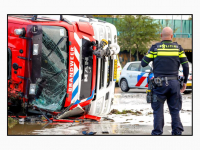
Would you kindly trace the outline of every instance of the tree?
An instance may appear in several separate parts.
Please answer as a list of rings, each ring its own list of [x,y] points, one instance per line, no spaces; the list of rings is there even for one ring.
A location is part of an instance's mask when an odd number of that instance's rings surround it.
[[[160,24],[152,21],[154,20],[147,16],[139,15],[134,16],[132,15],[125,15],[123,16],[117,16],[117,22],[115,22],[116,28],[117,26],[117,31],[119,32],[118,41],[121,51],[126,50],[130,52],[130,62],[131,60],[131,54],[137,54],[137,60],[139,60],[139,52],[140,54],[144,54],[146,53],[148,49],[146,48],[149,46],[150,42],[155,40],[159,40],[160,37],[159,32],[161,28]]]

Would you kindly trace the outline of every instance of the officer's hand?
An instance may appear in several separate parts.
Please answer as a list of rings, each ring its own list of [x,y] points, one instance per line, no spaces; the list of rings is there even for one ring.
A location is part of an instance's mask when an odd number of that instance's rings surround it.
[[[180,91],[182,94],[184,92],[187,86],[186,83],[184,83],[182,89]]]

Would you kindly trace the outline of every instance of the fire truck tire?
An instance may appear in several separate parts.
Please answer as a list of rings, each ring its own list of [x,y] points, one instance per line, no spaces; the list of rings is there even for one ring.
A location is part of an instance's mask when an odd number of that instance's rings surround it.
[[[128,86],[127,80],[126,79],[122,79],[120,83],[120,87],[123,92],[128,92],[130,88]]]

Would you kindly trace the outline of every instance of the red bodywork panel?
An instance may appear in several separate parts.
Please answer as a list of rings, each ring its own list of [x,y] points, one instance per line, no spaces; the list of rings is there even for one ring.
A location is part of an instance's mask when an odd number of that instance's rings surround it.
[[[89,32],[92,33],[93,33],[92,35],[90,35],[80,32],[79,29],[81,26],[82,24],[83,26],[82,30],[85,26],[86,25],[82,23],[78,23],[76,24],[75,25],[75,31],[80,39],[85,38],[83,37],[87,37],[90,41],[94,41],[96,40],[92,37],[94,36],[94,32],[93,29]],[[92,86],[91,94],[92,96],[92,91],[95,87],[96,75],[96,57],[97,56],[93,55],[93,65],[92,80]],[[90,104],[90,103],[93,98],[92,99],[78,104],[81,105],[79,106],[83,107]],[[71,94],[70,97],[65,101],[68,102],[67,105],[65,102],[65,106],[66,108],[69,104],[70,101],[71,102]],[[75,47],[79,47],[80,50],[80,47],[76,41],[75,42],[75,38],[73,38],[74,40]],[[69,109],[71,110],[77,106],[78,105],[74,105]],[[93,50],[96,50],[96,47],[93,47]],[[69,78],[68,78],[69,80],[71,79]],[[87,29],[89,29],[88,27]],[[68,82],[69,84],[69,81]]]
[[[83,32],[92,36],[94,36],[94,32],[92,26],[87,22],[77,22],[78,28],[80,32]]]
[[[14,30],[17,29],[21,28],[25,28],[26,31],[26,25],[13,23],[12,22],[8,22],[8,48],[10,48],[11,52],[11,66],[15,63],[17,63],[21,68],[17,69],[19,70],[14,70],[12,66],[11,69],[11,80],[7,81],[10,82],[11,82],[11,86],[12,88],[12,84],[19,84],[18,88],[18,92],[19,91],[23,92],[25,89],[24,84],[25,86],[25,82],[23,79],[16,77],[18,76],[22,76],[23,78],[26,74],[27,77],[27,72],[26,72],[28,65],[27,61],[22,59],[18,58],[18,56],[23,57],[27,57],[26,44],[26,39],[19,38],[19,36],[17,36],[14,34]],[[22,52],[24,53],[20,53],[20,50],[24,51]],[[9,89],[7,90],[13,90],[11,89],[13,88]],[[21,84],[18,83],[22,82],[21,83]],[[12,83],[13,82],[15,83]],[[25,102],[25,99],[24,100]]]
[[[91,41],[95,41],[94,37],[94,32],[92,26],[88,23],[84,22],[72,23],[72,25],[69,24],[63,21],[34,21],[11,17],[9,15],[8,20],[8,46],[11,50],[12,56],[12,60],[11,64],[16,63],[21,67],[17,70],[14,70],[12,66],[11,67],[11,78],[14,82],[19,84],[18,88],[21,92],[25,93],[26,87],[24,86],[26,81],[24,79],[17,77],[19,76],[27,78],[29,78],[31,74],[31,65],[32,67],[31,61],[18,58],[18,56],[26,58],[28,57],[27,43],[26,39],[19,38],[19,36],[14,34],[14,30],[24,28],[25,30],[27,29],[27,25],[32,25],[53,26],[59,26],[64,27],[67,31],[68,29],[68,39],[71,43],[71,45],[69,45],[69,56],[72,56],[68,63],[69,67],[68,77],[67,90],[68,96],[65,101],[64,107],[68,107],[71,103],[73,84],[73,78],[74,74],[69,74],[70,72],[70,61],[72,61],[76,63],[80,63],[76,59],[72,59],[74,54],[73,49],[76,48],[79,52],[80,54],[80,46],[75,39],[74,35],[77,34],[80,39],[86,37]],[[91,96],[92,94],[92,89],[93,91],[95,87],[96,73],[96,56],[93,55],[93,68],[92,85]],[[82,103],[80,103],[80,106],[85,106],[89,104],[93,98],[90,100],[86,101]],[[23,98],[23,100],[25,103],[28,99]],[[23,53],[20,53],[20,50],[23,50]],[[75,104],[71,109],[77,106]],[[93,47],[93,50],[95,50],[95,47]],[[30,71],[29,73],[28,71],[28,67]],[[8,80],[8,82],[10,81],[12,80]],[[59,112],[55,112],[56,114]],[[13,72],[16,71],[15,73]]]

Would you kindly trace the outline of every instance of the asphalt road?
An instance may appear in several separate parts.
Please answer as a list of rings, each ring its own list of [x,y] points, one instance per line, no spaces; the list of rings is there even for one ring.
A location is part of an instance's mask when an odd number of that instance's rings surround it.
[[[146,93],[146,89],[131,89],[127,92],[123,92],[120,87],[116,87],[115,90],[115,94],[120,93],[128,93],[126,94],[131,93]]]

